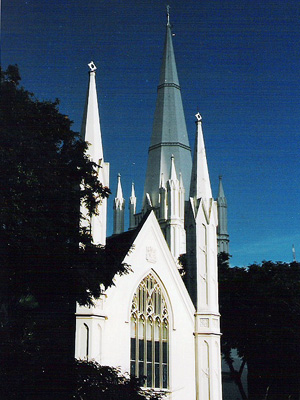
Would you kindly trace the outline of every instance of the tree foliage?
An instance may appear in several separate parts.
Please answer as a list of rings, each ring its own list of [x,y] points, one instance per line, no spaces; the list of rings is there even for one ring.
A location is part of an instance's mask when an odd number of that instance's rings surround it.
[[[119,268],[124,273],[125,267],[113,265],[104,272],[100,260],[103,249],[92,245],[89,231],[79,228],[80,212],[79,204],[84,201],[91,213],[95,213],[102,198],[108,196],[110,190],[98,181],[96,165],[85,155],[86,144],[79,135],[71,130],[71,122],[68,117],[58,112],[58,102],[37,101],[32,94],[18,86],[19,76],[17,68],[10,66],[7,72],[2,74],[0,158],[1,162],[1,206],[0,211],[1,225],[0,230],[2,247],[1,260],[6,267],[0,280],[3,285],[1,293],[10,296],[13,292],[17,298],[29,294],[40,297],[48,295],[70,293],[83,304],[91,302],[93,295],[98,295],[99,285],[94,285],[95,280],[107,286],[111,284],[112,278]],[[79,248],[79,243],[85,244]]]
[[[289,263],[264,261],[260,264],[253,264],[246,268],[230,268],[228,264],[228,256],[222,254],[219,260],[220,282],[220,311],[222,315],[222,324],[223,340],[222,349],[225,359],[229,366],[231,364],[230,349],[235,348],[245,364],[246,361],[248,368],[248,385],[249,399],[254,400],[270,399],[271,400],[298,399],[300,392],[300,332],[299,328],[300,314],[300,264],[296,262]],[[238,384],[239,378],[238,374],[235,378]]]
[[[75,314],[75,303],[90,304],[101,293],[100,284],[110,287],[114,274],[127,272],[127,266],[117,262],[113,250],[107,251],[100,246],[94,246],[88,229],[80,229],[80,203],[84,202],[90,213],[97,213],[97,208],[103,198],[111,192],[97,180],[97,165],[90,161],[85,152],[87,145],[78,134],[71,130],[71,121],[58,111],[58,101],[39,101],[32,94],[20,86],[20,75],[17,66],[9,66],[6,71],[1,72],[0,125],[0,222],[0,311],[2,319],[0,325],[0,352],[1,360],[0,397],[8,399],[30,398],[31,394],[41,388],[41,399],[58,398],[64,393],[66,399],[73,385],[70,367],[74,361]]]
[[[150,389],[145,389],[141,388],[142,381],[141,383],[138,378],[130,377],[121,373],[119,369],[106,366],[102,366],[95,362],[79,361],[76,362],[77,384],[76,394],[74,396],[74,400],[116,400],[120,399],[125,400],[162,400],[163,394]]]

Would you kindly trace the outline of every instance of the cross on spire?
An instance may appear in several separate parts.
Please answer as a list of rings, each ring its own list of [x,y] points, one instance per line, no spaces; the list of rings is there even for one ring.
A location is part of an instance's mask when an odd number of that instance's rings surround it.
[[[168,5],[166,6],[167,14],[167,25],[170,26],[170,6]]]

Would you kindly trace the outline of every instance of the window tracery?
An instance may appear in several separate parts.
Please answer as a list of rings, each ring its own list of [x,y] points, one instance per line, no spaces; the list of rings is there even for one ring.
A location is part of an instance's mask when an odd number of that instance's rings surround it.
[[[133,297],[131,311],[131,374],[140,378],[145,378],[144,386],[167,389],[169,382],[168,362],[169,354],[169,316],[165,299],[159,286],[152,274],[149,274],[139,285]]]

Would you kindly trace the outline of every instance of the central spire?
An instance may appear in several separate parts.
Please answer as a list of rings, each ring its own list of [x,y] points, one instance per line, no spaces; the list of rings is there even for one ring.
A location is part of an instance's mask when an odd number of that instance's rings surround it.
[[[159,191],[161,176],[168,176],[171,156],[174,155],[175,165],[177,173],[181,173],[187,196],[188,196],[192,163],[191,154],[187,132],[181,96],[181,90],[178,78],[172,39],[169,7],[167,7],[167,22],[164,49],[157,95],[156,108],[154,118],[151,142],[149,149],[148,163],[146,177],[144,192],[144,205],[148,192],[153,206],[157,208],[159,201]]]

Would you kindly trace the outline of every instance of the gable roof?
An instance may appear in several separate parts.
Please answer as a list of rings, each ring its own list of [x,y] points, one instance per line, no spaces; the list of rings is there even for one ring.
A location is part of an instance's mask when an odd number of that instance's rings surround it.
[[[160,226],[153,210],[149,210],[143,217],[137,228],[117,235],[113,235],[107,239],[106,251],[120,264],[128,262],[129,267],[133,273],[127,274],[124,276],[116,276],[115,286],[119,285],[118,280],[129,282],[133,279],[134,284],[131,288],[135,290],[138,283],[142,279],[151,271],[161,282],[166,289],[166,293],[170,296],[169,287],[173,287],[173,294],[171,297],[179,295],[182,301],[182,305],[187,312],[192,322],[195,309],[186,287],[178,271],[176,263],[163,234]],[[145,252],[149,244],[154,251],[154,258],[150,260]],[[173,318],[174,327],[177,327],[177,318]],[[141,254],[144,261],[140,262]],[[159,253],[161,258],[157,259]],[[130,249],[133,250],[131,255]],[[169,309],[172,310],[171,304]]]

